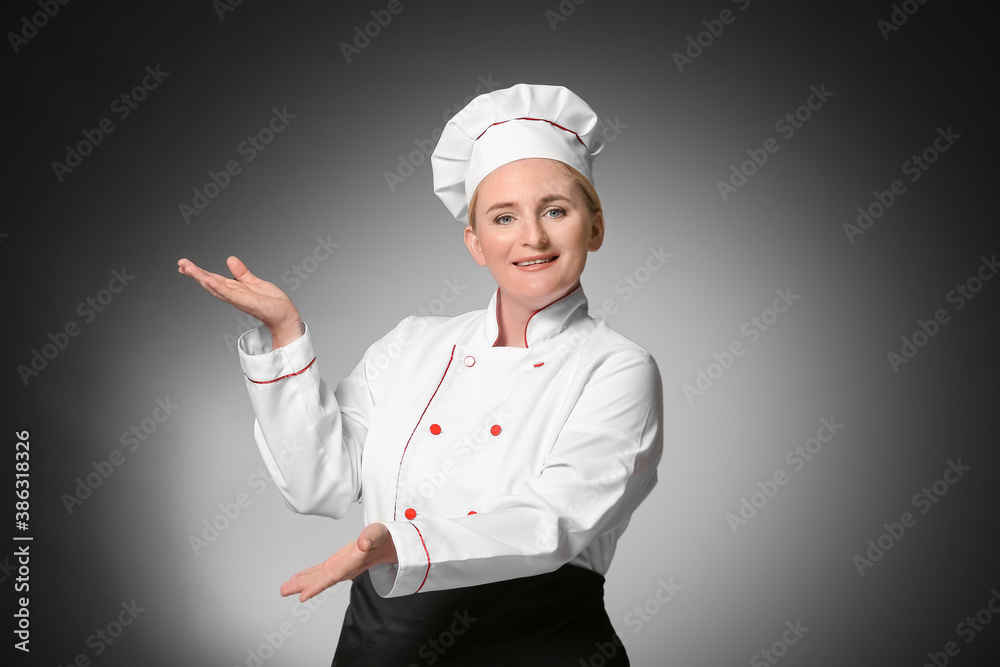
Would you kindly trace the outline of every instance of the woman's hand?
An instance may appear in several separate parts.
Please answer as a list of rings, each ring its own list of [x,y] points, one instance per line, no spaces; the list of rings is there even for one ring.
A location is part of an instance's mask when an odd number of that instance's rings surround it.
[[[294,575],[281,586],[281,596],[287,596],[299,593],[299,600],[304,602],[337,583],[352,579],[378,563],[398,563],[395,547],[387,527],[380,523],[373,523],[364,528],[356,541],[349,543],[322,563],[309,568]]]
[[[234,279],[206,271],[187,259],[179,259],[178,272],[194,279],[208,292],[262,322],[272,333],[272,349],[277,349],[301,336],[303,329],[299,312],[285,292],[270,282],[264,281],[253,275],[238,257],[232,256],[226,261]]]

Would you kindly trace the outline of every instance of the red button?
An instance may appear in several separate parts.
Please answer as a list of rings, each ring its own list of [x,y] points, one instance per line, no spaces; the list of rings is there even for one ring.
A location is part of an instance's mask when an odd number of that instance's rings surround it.
[[[491,434],[494,436],[498,436],[501,432],[502,428],[498,425],[493,425],[490,430]]]
[[[442,429],[441,428],[438,424],[432,424],[429,429],[432,434],[436,435],[440,434]]]
[[[471,511],[467,513],[469,514],[467,515],[474,515],[478,513],[475,511]]]
[[[404,514],[405,518],[409,520],[413,520],[416,516],[416,512],[413,508],[409,508],[407,509],[406,509]]]
[[[472,367],[476,362],[475,358],[474,357],[470,355],[465,357],[464,362],[467,367]]]

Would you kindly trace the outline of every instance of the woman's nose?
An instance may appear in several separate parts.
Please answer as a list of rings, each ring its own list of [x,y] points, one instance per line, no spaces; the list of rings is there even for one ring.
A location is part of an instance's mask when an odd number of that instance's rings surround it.
[[[524,226],[523,245],[540,246],[544,246],[547,242],[547,235],[541,220],[534,220],[529,222]]]

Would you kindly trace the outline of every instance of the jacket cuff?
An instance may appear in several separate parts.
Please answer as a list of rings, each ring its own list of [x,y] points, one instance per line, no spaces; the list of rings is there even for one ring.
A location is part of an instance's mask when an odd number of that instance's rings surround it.
[[[311,365],[315,359],[315,353],[307,323],[303,323],[304,332],[299,338],[276,350],[272,350],[272,337],[266,326],[261,326],[246,332],[240,336],[237,347],[242,370],[249,381],[256,383],[266,383],[275,382],[286,377],[299,374]]]
[[[399,597],[419,592],[423,587],[429,573],[430,559],[423,535],[416,522],[402,521],[383,522],[390,532],[396,551],[398,564],[381,564],[370,568],[369,573],[375,591],[383,598]]]

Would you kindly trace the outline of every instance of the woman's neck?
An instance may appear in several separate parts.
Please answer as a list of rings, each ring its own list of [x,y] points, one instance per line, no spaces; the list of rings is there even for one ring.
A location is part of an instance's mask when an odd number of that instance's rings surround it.
[[[498,294],[497,305],[497,320],[499,331],[495,347],[525,347],[525,337],[527,322],[535,310],[530,310],[525,306],[509,298],[503,298],[502,291]]]
[[[494,347],[526,347],[526,331],[527,323],[534,314],[547,307],[565,296],[565,294],[537,307],[533,305],[523,303],[503,294],[502,289],[498,292],[497,305],[497,321],[499,330],[497,340]],[[566,293],[567,295],[579,287],[579,283]]]

